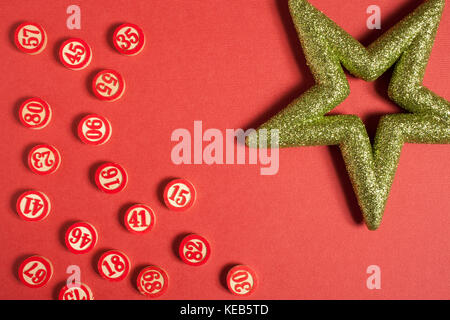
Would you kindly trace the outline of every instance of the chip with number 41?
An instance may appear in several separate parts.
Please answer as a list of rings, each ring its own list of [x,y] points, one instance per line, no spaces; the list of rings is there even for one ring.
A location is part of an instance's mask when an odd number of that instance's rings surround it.
[[[152,209],[146,205],[142,204],[136,204],[127,209],[124,218],[124,223],[126,227],[131,233],[140,234],[146,233],[150,231],[154,227],[155,221],[155,215]]]
[[[36,191],[27,191],[21,194],[17,200],[16,206],[16,210],[18,214],[23,220],[28,221],[40,221],[45,219],[49,215],[51,208],[51,203],[49,199],[43,192]]]

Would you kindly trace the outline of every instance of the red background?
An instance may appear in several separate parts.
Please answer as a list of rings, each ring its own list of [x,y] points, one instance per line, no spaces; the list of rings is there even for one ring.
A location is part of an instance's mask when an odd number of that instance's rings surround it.
[[[193,120],[203,120],[203,128],[248,128],[258,126],[313,84],[284,0],[178,1],[81,1],[82,30],[67,30],[66,23],[68,1],[1,1],[0,26],[2,84],[0,89],[3,114],[0,128],[2,161],[0,202],[2,217],[0,226],[1,264],[0,299],[53,299],[67,277],[65,270],[72,263],[81,267],[82,281],[90,285],[97,299],[145,299],[135,288],[134,277],[141,266],[155,264],[166,269],[170,278],[170,287],[162,299],[233,299],[224,286],[225,271],[236,262],[252,266],[259,277],[259,287],[250,298],[264,299],[395,298],[450,298],[450,258],[449,146],[440,145],[405,145],[382,223],[379,231],[371,232],[364,226],[338,147],[321,147],[281,149],[279,174],[272,176],[261,176],[256,165],[173,165],[170,159],[172,131],[177,128],[193,129]],[[320,9],[366,46],[422,2],[418,0],[366,0],[340,1],[310,0]],[[359,114],[373,135],[380,115],[400,111],[386,96],[389,74],[371,84],[349,77],[352,94],[335,112]],[[423,83],[442,96],[450,100],[450,7],[447,3]],[[162,189],[169,177],[183,177],[192,181],[198,190],[197,204],[186,213],[170,212],[161,202]],[[36,223],[23,222],[14,211],[16,197],[24,190],[32,188],[43,191],[51,198],[53,210],[45,221]],[[53,262],[55,272],[51,281],[42,289],[28,289],[16,277],[19,262],[29,254],[41,254]],[[113,125],[112,139],[106,145],[95,147],[82,144],[76,136],[75,128],[80,116],[92,112],[106,116]],[[147,39],[145,50],[136,57],[120,56],[108,42],[116,25],[123,22],[136,23],[144,29]],[[93,252],[78,256],[68,252],[63,243],[63,235],[69,222],[85,220],[95,225],[99,233],[99,242]],[[132,262],[132,275],[120,283],[111,283],[99,277],[94,267],[100,254],[111,247],[127,252]],[[120,71],[127,82],[127,90],[119,101],[112,103],[100,102],[90,91],[90,80],[101,67]],[[92,173],[97,164],[107,160],[116,161],[128,169],[129,183],[125,190],[115,195],[102,194],[93,184]],[[15,27],[24,20],[42,23],[49,38],[46,50],[37,56],[24,55],[15,48],[12,37]],[[62,166],[52,176],[37,176],[28,169],[24,160],[29,147],[40,142],[54,144],[62,153]],[[34,131],[21,126],[16,110],[23,98],[38,96],[49,102],[53,110],[53,120],[44,130]],[[183,264],[176,254],[180,236],[195,231],[209,239],[213,251],[209,262],[199,268]],[[57,59],[59,44],[68,37],[81,37],[91,45],[94,57],[88,68],[81,71],[67,70]],[[156,229],[144,236],[131,234],[121,225],[121,216],[128,204],[144,202],[155,210],[157,217]],[[372,4],[380,5],[382,15],[382,30],[368,30],[366,8]],[[367,290],[366,285],[366,268],[373,263],[381,268],[381,290]]]

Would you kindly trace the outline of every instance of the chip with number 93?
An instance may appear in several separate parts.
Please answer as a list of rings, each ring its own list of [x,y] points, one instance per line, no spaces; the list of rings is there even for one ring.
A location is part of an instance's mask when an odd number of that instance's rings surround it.
[[[124,223],[127,229],[131,232],[137,234],[141,234],[149,232],[154,227],[155,221],[155,214],[151,208],[143,204],[136,204],[127,209],[124,218]]]
[[[255,272],[252,269],[245,265],[237,265],[230,269],[227,275],[227,285],[230,292],[235,295],[240,296],[247,296],[251,294],[256,288],[257,284],[257,280]]]
[[[84,40],[77,38],[70,38],[62,43],[59,52],[59,57],[62,64],[66,67],[72,70],[81,70],[87,67],[91,61],[92,57],[92,52],[90,47]]]
[[[203,237],[196,234],[192,234],[185,237],[182,241],[179,247],[179,255],[182,261],[187,264],[193,266],[198,266],[202,265],[207,262],[211,253],[211,249],[209,244],[207,240]]]
[[[49,281],[52,276],[53,272],[53,267],[50,261],[42,256],[35,255],[29,257],[23,261],[20,265],[18,274],[20,279],[22,283],[31,288],[39,288],[45,285]]]
[[[98,262],[98,270],[100,275],[105,279],[112,281],[120,281],[124,279],[128,274],[130,269],[130,265],[129,258],[125,254],[120,251],[116,250],[111,250],[104,253],[100,258]]]
[[[96,244],[98,239],[98,235],[96,230],[94,226],[88,223],[84,222],[78,222],[71,225],[67,230],[65,236],[65,244],[69,251],[76,254],[81,254],[86,253],[90,251],[94,248]]]
[[[22,103],[19,109],[19,118],[22,124],[26,127],[33,129],[41,129],[47,126],[51,119],[52,114],[51,109],[48,103],[41,99],[36,97],[28,99]]]
[[[93,145],[100,145],[106,143],[110,138],[112,133],[112,129],[109,121],[105,117],[95,114],[91,114],[86,116],[79,122],[78,129],[78,135],[81,141],[86,144]]]
[[[41,52],[45,49],[47,41],[47,37],[45,32],[43,28],[39,24],[31,22],[24,22],[16,28],[14,40],[16,45],[18,49],[25,53],[32,55],[37,54]]]
[[[55,172],[59,168],[61,161],[61,157],[59,151],[54,147],[50,145],[45,144],[41,144],[36,146],[31,149],[28,155],[28,163],[30,170],[37,174],[42,175],[50,174]]]
[[[120,98],[123,94],[125,90],[125,82],[123,78],[117,71],[111,70],[103,70],[98,72],[94,78],[92,84],[92,88],[93,92],[98,99],[111,102],[116,100]]]
[[[98,188],[104,192],[111,194],[119,192],[125,188],[127,184],[127,174],[124,168],[118,164],[110,162],[101,165],[97,169],[95,175],[95,181]]]
[[[196,195],[196,191],[192,183],[185,179],[175,179],[168,183],[165,188],[163,196],[166,206],[170,209],[174,211],[184,211],[192,207],[195,201]]]
[[[168,276],[166,272],[162,268],[155,266],[149,266],[142,269],[139,274],[137,278],[137,287],[140,293],[151,298],[156,298],[160,296],[166,292],[168,287]]]

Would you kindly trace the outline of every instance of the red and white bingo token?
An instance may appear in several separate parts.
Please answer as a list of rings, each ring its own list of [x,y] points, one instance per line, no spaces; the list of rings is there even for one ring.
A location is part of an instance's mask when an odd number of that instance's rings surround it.
[[[41,52],[45,49],[47,41],[47,37],[45,32],[43,28],[39,24],[30,22],[25,22],[18,26],[15,32],[15,43],[18,49],[25,53],[33,55]]]
[[[22,124],[27,127],[33,129],[42,129],[48,125],[51,119],[52,114],[51,109],[47,102],[39,98],[32,98],[23,102],[20,107],[19,112],[19,118]]]
[[[46,218],[50,212],[51,208],[51,204],[49,199],[44,193],[37,191],[26,191],[20,195],[17,201],[16,205],[16,209],[19,216],[26,221],[38,221],[42,220]]]
[[[148,266],[141,270],[137,278],[137,287],[140,293],[149,297],[154,298],[159,297],[167,291],[168,285],[168,276],[166,272],[162,268],[155,266]]]
[[[235,295],[240,296],[247,296],[251,294],[256,288],[257,284],[257,280],[256,275],[252,269],[247,266],[243,265],[237,265],[230,270],[227,275],[227,285],[230,292]]]
[[[106,143],[110,138],[112,133],[112,129],[109,121],[104,117],[96,114],[92,114],[84,117],[80,122],[78,126],[78,135],[81,141],[86,144],[95,145],[100,145]]]
[[[93,92],[98,99],[111,102],[119,99],[123,94],[125,90],[125,82],[123,78],[117,71],[111,70],[101,70],[94,78],[92,84],[92,88]]]
[[[87,67],[91,61],[92,57],[92,52],[90,47],[84,40],[77,38],[70,38],[62,43],[59,52],[59,57],[62,64],[66,67],[72,70],[81,70]]]
[[[168,208],[174,211],[184,211],[190,208],[194,204],[196,196],[196,192],[194,186],[188,180],[184,179],[175,179],[168,183],[164,191],[164,202]]]
[[[123,167],[118,164],[112,162],[103,164],[97,168],[95,175],[95,181],[98,188],[104,192],[110,194],[119,192],[125,188],[127,184],[127,174]]]
[[[141,234],[149,232],[153,227],[155,223],[155,214],[151,208],[143,204],[136,204],[127,209],[124,218],[124,223],[127,229],[131,232],[137,234]]]
[[[30,169],[35,173],[41,175],[50,174],[54,172],[59,168],[61,161],[60,153],[56,148],[50,145],[43,144],[33,147],[30,151],[28,157],[28,164]]]
[[[94,300],[94,298],[91,289],[85,284],[81,283],[77,285],[75,284],[69,287],[67,285],[63,287],[60,291],[58,299],[61,300]]]
[[[53,272],[53,268],[51,262],[47,259],[41,256],[36,255],[29,257],[22,262],[19,268],[18,276],[22,283],[31,288],[38,288],[43,286],[49,281],[51,277]]]
[[[143,32],[141,28],[134,24],[129,23],[125,23],[117,27],[113,35],[113,42],[115,47],[119,53],[126,55],[135,55],[141,52],[144,47],[145,43],[145,37]]]
[[[179,247],[179,255],[183,262],[189,265],[194,266],[199,266],[207,262],[209,258],[211,251],[210,246],[207,240],[201,236],[196,234],[192,234],[185,237],[182,241]]]
[[[98,270],[101,276],[105,279],[112,281],[120,281],[124,279],[128,274],[130,269],[130,265],[129,258],[123,253],[117,250],[111,250],[104,253],[100,258],[98,262]]]
[[[65,243],[68,249],[73,253],[77,254],[81,254],[86,253],[90,251],[94,248],[96,244],[98,239],[98,235],[95,227],[88,223],[84,222],[77,222],[70,226],[67,230],[65,236]]]

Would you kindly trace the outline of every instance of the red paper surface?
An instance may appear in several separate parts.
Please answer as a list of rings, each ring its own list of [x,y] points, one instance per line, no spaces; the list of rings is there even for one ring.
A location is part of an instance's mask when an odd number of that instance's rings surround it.
[[[449,145],[405,145],[380,230],[373,232],[365,228],[338,147],[307,147],[280,150],[280,170],[275,176],[261,176],[257,165],[174,165],[170,159],[172,130],[186,128],[193,132],[193,120],[202,120],[204,129],[248,128],[257,126],[276,113],[314,83],[308,69],[284,0],[182,1],[142,1],[77,1],[81,8],[81,30],[68,30],[66,25],[68,1],[3,1],[0,14],[2,123],[0,127],[2,160],[0,202],[2,217],[0,226],[1,260],[0,299],[53,299],[67,278],[66,269],[69,265],[81,266],[81,280],[91,287],[97,299],[145,299],[135,288],[135,276],[142,266],[153,264],[163,267],[170,276],[169,290],[160,299],[233,299],[223,284],[226,272],[235,263],[249,264],[259,276],[259,286],[250,299],[377,299],[450,298],[450,258]],[[420,0],[366,0],[340,1],[310,0],[352,35],[366,45],[420,4]],[[351,96],[333,112],[357,114],[362,117],[373,137],[380,114],[402,111],[387,99],[388,74],[372,84],[349,77]],[[450,100],[450,7],[447,3],[423,84]],[[161,201],[163,187],[170,177],[186,177],[196,186],[198,197],[195,206],[185,213],[170,212]],[[18,264],[29,254],[40,254],[50,259],[54,267],[53,279],[42,289],[28,289],[17,280]],[[76,136],[77,121],[86,113],[98,113],[109,118],[113,128],[112,138],[106,145],[96,147],[82,144]],[[96,99],[90,91],[90,82],[95,72],[104,67],[122,72],[128,89],[118,102],[108,103]],[[33,223],[22,221],[15,212],[15,200],[26,189],[42,190],[52,199],[52,211],[45,221]],[[42,23],[49,38],[46,50],[37,56],[24,55],[15,48],[12,38],[15,26],[26,20]],[[99,242],[92,253],[76,256],[64,247],[64,232],[71,221],[85,220],[95,225],[99,233]],[[147,37],[145,51],[134,57],[122,56],[113,49],[110,40],[115,26],[123,22],[132,22],[142,27]],[[122,282],[112,283],[102,279],[94,269],[99,255],[112,247],[124,251],[132,262],[132,275]],[[62,154],[62,166],[52,176],[37,176],[26,167],[26,151],[38,142],[54,144]],[[97,164],[110,160],[122,164],[130,175],[126,190],[116,195],[104,194],[97,189],[91,178]],[[18,106],[23,98],[38,96],[48,101],[53,110],[53,120],[44,130],[34,131],[21,125],[17,117]],[[88,68],[81,71],[67,70],[57,59],[59,44],[68,37],[81,37],[91,45],[94,57]],[[183,235],[191,232],[199,233],[208,239],[212,248],[210,260],[201,267],[186,266],[177,256],[177,245]],[[142,236],[129,233],[121,223],[121,217],[128,204],[144,202],[155,210],[157,221],[154,230]],[[368,30],[366,8],[372,4],[380,5],[382,15],[382,30]],[[378,265],[381,269],[381,290],[369,290],[366,286],[368,265]]]

